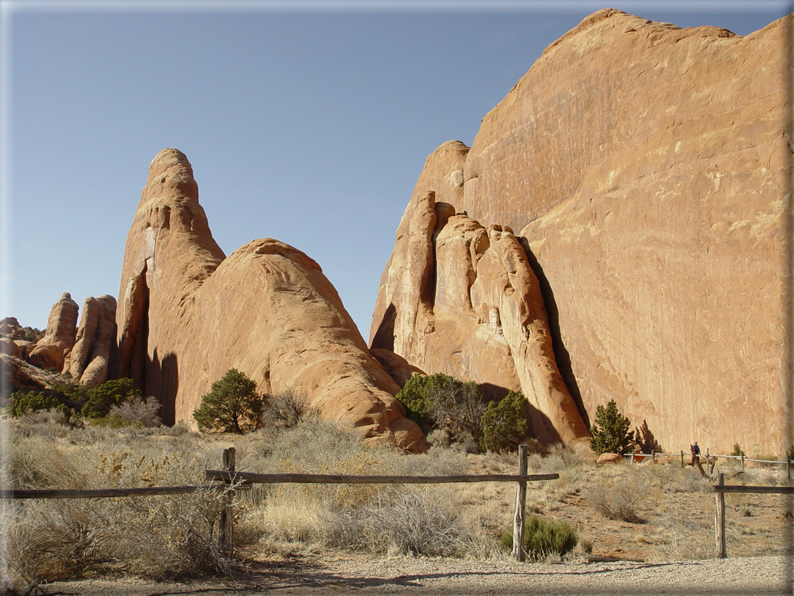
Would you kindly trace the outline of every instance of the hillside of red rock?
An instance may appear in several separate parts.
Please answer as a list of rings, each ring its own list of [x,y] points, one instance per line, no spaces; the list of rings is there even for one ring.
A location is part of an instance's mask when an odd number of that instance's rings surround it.
[[[784,224],[783,202],[792,145],[785,132],[784,103],[791,70],[786,68],[785,18],[743,38],[715,27],[685,28],[602,9],[551,45],[501,102],[485,116],[470,150],[460,143],[446,143],[430,156],[398,229],[394,252],[383,274],[370,337],[373,347],[390,349],[428,373],[441,372],[506,388],[520,387],[561,436],[564,428],[552,406],[535,399],[539,387],[528,372],[540,368],[543,386],[559,388],[559,395],[546,403],[570,403],[555,379],[554,359],[584,422],[592,421],[597,406],[612,399],[638,425],[644,420],[666,450],[686,449],[694,439],[727,453],[735,442],[772,454],[787,449],[782,390]],[[525,277],[528,287],[541,286],[549,327],[537,306],[522,310],[521,290],[513,284],[513,265],[507,265],[509,283],[481,282],[503,274],[481,260],[495,254],[492,230],[515,231],[538,281]],[[533,325],[554,341],[553,355],[546,346],[532,354],[508,332],[512,320],[532,338]]]

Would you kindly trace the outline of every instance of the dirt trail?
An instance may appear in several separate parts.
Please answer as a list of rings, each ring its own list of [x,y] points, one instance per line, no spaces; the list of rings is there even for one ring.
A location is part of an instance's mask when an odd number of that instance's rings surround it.
[[[372,558],[364,556],[308,556],[288,560],[256,563],[249,574],[238,579],[220,579],[178,583],[172,582],[158,583],[128,578],[116,581],[98,580],[53,583],[42,587],[49,595],[62,594],[89,596],[167,596],[183,594],[210,594],[214,596],[236,596],[269,592],[287,595],[345,594],[456,594],[493,595],[512,594],[594,596],[599,595],[620,596],[632,594],[721,595],[775,595],[792,593],[792,559],[778,556],[656,563],[620,561],[571,564],[521,564],[508,561],[468,561],[426,558]]]

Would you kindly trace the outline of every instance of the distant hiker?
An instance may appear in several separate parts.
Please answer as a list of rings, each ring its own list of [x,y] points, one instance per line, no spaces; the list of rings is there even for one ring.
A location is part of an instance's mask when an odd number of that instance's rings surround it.
[[[692,458],[691,465],[694,466],[696,465],[696,459],[699,464],[700,449],[696,440],[693,445],[690,446],[691,454]]]

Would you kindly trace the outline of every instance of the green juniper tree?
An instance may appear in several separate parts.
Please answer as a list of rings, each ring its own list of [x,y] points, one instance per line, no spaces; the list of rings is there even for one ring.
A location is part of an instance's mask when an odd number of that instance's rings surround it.
[[[510,391],[501,401],[489,403],[485,412],[482,417],[482,433],[481,446],[484,450],[499,451],[509,449],[514,441],[520,440],[527,433],[526,412],[526,401],[522,393],[514,391]]]
[[[201,431],[236,433],[241,434],[260,428],[263,403],[263,397],[257,391],[257,384],[243,373],[231,368],[219,381],[214,382],[209,393],[205,394],[202,398],[200,407],[192,414]]]
[[[631,451],[635,444],[634,432],[630,431],[631,424],[629,420],[618,411],[617,406],[613,399],[605,407],[601,405],[597,406],[595,420],[591,430],[592,437],[590,441],[591,447],[595,453],[615,453],[624,454]]]

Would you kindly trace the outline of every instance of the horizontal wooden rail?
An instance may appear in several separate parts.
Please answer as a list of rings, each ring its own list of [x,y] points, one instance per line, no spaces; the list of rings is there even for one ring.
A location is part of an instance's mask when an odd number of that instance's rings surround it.
[[[243,472],[230,472],[215,470],[205,470],[206,480],[219,480],[226,481],[239,480],[245,483],[307,483],[330,484],[427,484],[477,482],[527,482],[558,479],[560,474],[514,475],[467,475],[445,476],[396,476],[374,475],[369,476],[321,474],[266,474]]]
[[[148,487],[104,489],[0,489],[0,499],[7,500],[44,499],[91,498],[107,498],[137,496],[170,495],[187,494],[203,490],[225,490],[229,486],[222,485],[186,486],[162,487]],[[250,488],[250,486],[237,486],[236,489],[245,488]]]
[[[715,493],[743,493],[786,494],[794,494],[794,486],[752,486],[730,485],[715,485],[713,488]]]

